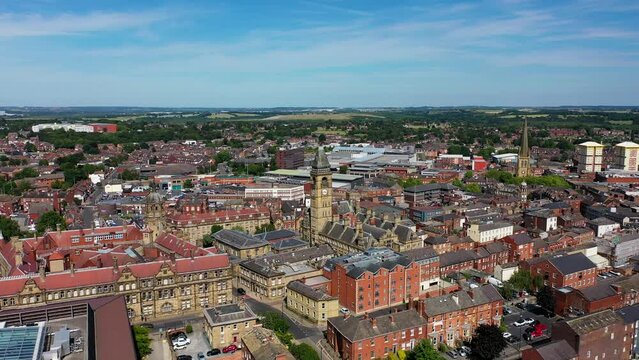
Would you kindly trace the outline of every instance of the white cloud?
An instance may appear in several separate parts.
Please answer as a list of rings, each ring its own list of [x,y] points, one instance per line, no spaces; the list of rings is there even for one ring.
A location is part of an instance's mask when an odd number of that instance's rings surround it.
[[[167,18],[168,13],[160,11],[133,13],[105,12],[94,12],[86,14],[62,14],[51,16],[45,16],[38,14],[0,13],[0,37],[22,37],[45,36],[75,35],[85,33],[120,30],[143,27]]]

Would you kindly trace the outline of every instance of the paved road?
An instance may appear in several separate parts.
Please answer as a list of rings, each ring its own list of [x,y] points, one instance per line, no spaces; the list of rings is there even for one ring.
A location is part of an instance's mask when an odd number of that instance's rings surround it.
[[[290,327],[290,331],[297,340],[305,342],[312,346],[318,351],[320,351],[317,346],[317,342],[324,338],[321,330],[314,326],[308,326],[301,323],[296,319],[290,316],[283,310],[281,304],[279,307],[266,303],[260,301],[249,296],[245,296],[245,303],[257,314],[270,311],[280,312],[289,323]]]

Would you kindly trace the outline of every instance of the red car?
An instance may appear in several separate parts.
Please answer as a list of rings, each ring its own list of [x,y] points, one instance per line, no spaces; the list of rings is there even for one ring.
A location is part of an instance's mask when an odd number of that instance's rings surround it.
[[[225,353],[234,352],[238,349],[236,345],[231,344],[231,345],[228,346],[223,348],[222,352]]]

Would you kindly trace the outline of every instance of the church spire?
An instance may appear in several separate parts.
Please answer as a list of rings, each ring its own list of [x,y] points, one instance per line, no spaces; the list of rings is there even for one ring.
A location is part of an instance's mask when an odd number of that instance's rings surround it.
[[[525,177],[531,175],[530,166],[530,153],[528,143],[528,132],[527,121],[528,120],[524,119],[524,124],[521,141],[518,159],[517,168],[517,177]]]
[[[519,156],[524,157],[529,157],[528,133],[527,121],[525,118],[524,122],[524,126],[523,129],[522,136],[519,153]]]

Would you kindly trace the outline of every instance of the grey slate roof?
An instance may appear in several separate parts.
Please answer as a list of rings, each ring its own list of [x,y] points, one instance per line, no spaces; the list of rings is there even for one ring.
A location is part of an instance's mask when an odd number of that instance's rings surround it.
[[[516,234],[509,236],[513,240],[516,245],[522,245],[527,244],[533,242],[533,240],[529,235],[525,233],[520,233],[522,234]]]
[[[440,255],[440,267],[444,267],[469,261],[472,261],[477,258],[477,254],[470,250],[460,250],[446,253]]]
[[[550,263],[554,265],[562,274],[566,275],[593,268],[596,268],[596,265],[582,253],[574,253],[576,254],[567,255],[550,259],[549,258]]]
[[[425,246],[427,247],[418,248],[402,252],[402,255],[406,256],[409,259],[413,261],[418,262],[422,260],[435,258],[439,256],[438,255],[431,246]]]
[[[628,306],[624,307],[618,310],[617,311],[617,315],[619,315],[623,320],[625,324],[636,323],[634,322],[639,321],[639,304],[634,304],[636,305]]]
[[[281,230],[276,230],[254,235],[254,237],[260,240],[267,241],[271,242],[272,241],[287,239],[295,237],[298,235],[296,232],[290,230],[284,229],[279,229]]]
[[[427,316],[435,316],[465,309],[484,304],[490,303],[494,301],[503,301],[503,298],[494,286],[489,284],[470,290],[473,295],[472,299],[467,291],[459,291],[449,294],[425,299],[425,312]]]
[[[374,317],[370,319],[363,317],[334,317],[327,320],[339,333],[352,342],[372,338],[386,334],[393,333],[413,328],[425,326],[427,322],[415,309],[410,309],[390,314]],[[374,327],[372,319],[377,323]]]
[[[205,310],[205,317],[211,326],[243,322],[257,319],[257,316],[248,307],[242,308],[237,304],[230,304],[226,305],[222,305],[211,308]]]
[[[213,234],[215,240],[226,245],[239,249],[248,249],[260,247],[270,244],[267,241],[256,238],[250,235],[240,231],[223,229]]]
[[[311,287],[307,285],[300,281],[291,281],[286,287],[291,290],[301,294],[306,297],[307,297],[316,301],[322,301],[336,299],[336,298],[329,295],[317,289]]]
[[[290,239],[285,239],[276,241],[272,243],[271,244],[271,248],[279,251],[300,248],[308,246],[308,243],[299,239],[292,238]]]
[[[609,309],[583,316],[575,319],[567,320],[566,323],[573,331],[579,335],[587,334],[593,331],[613,324],[622,318],[613,311]]]

